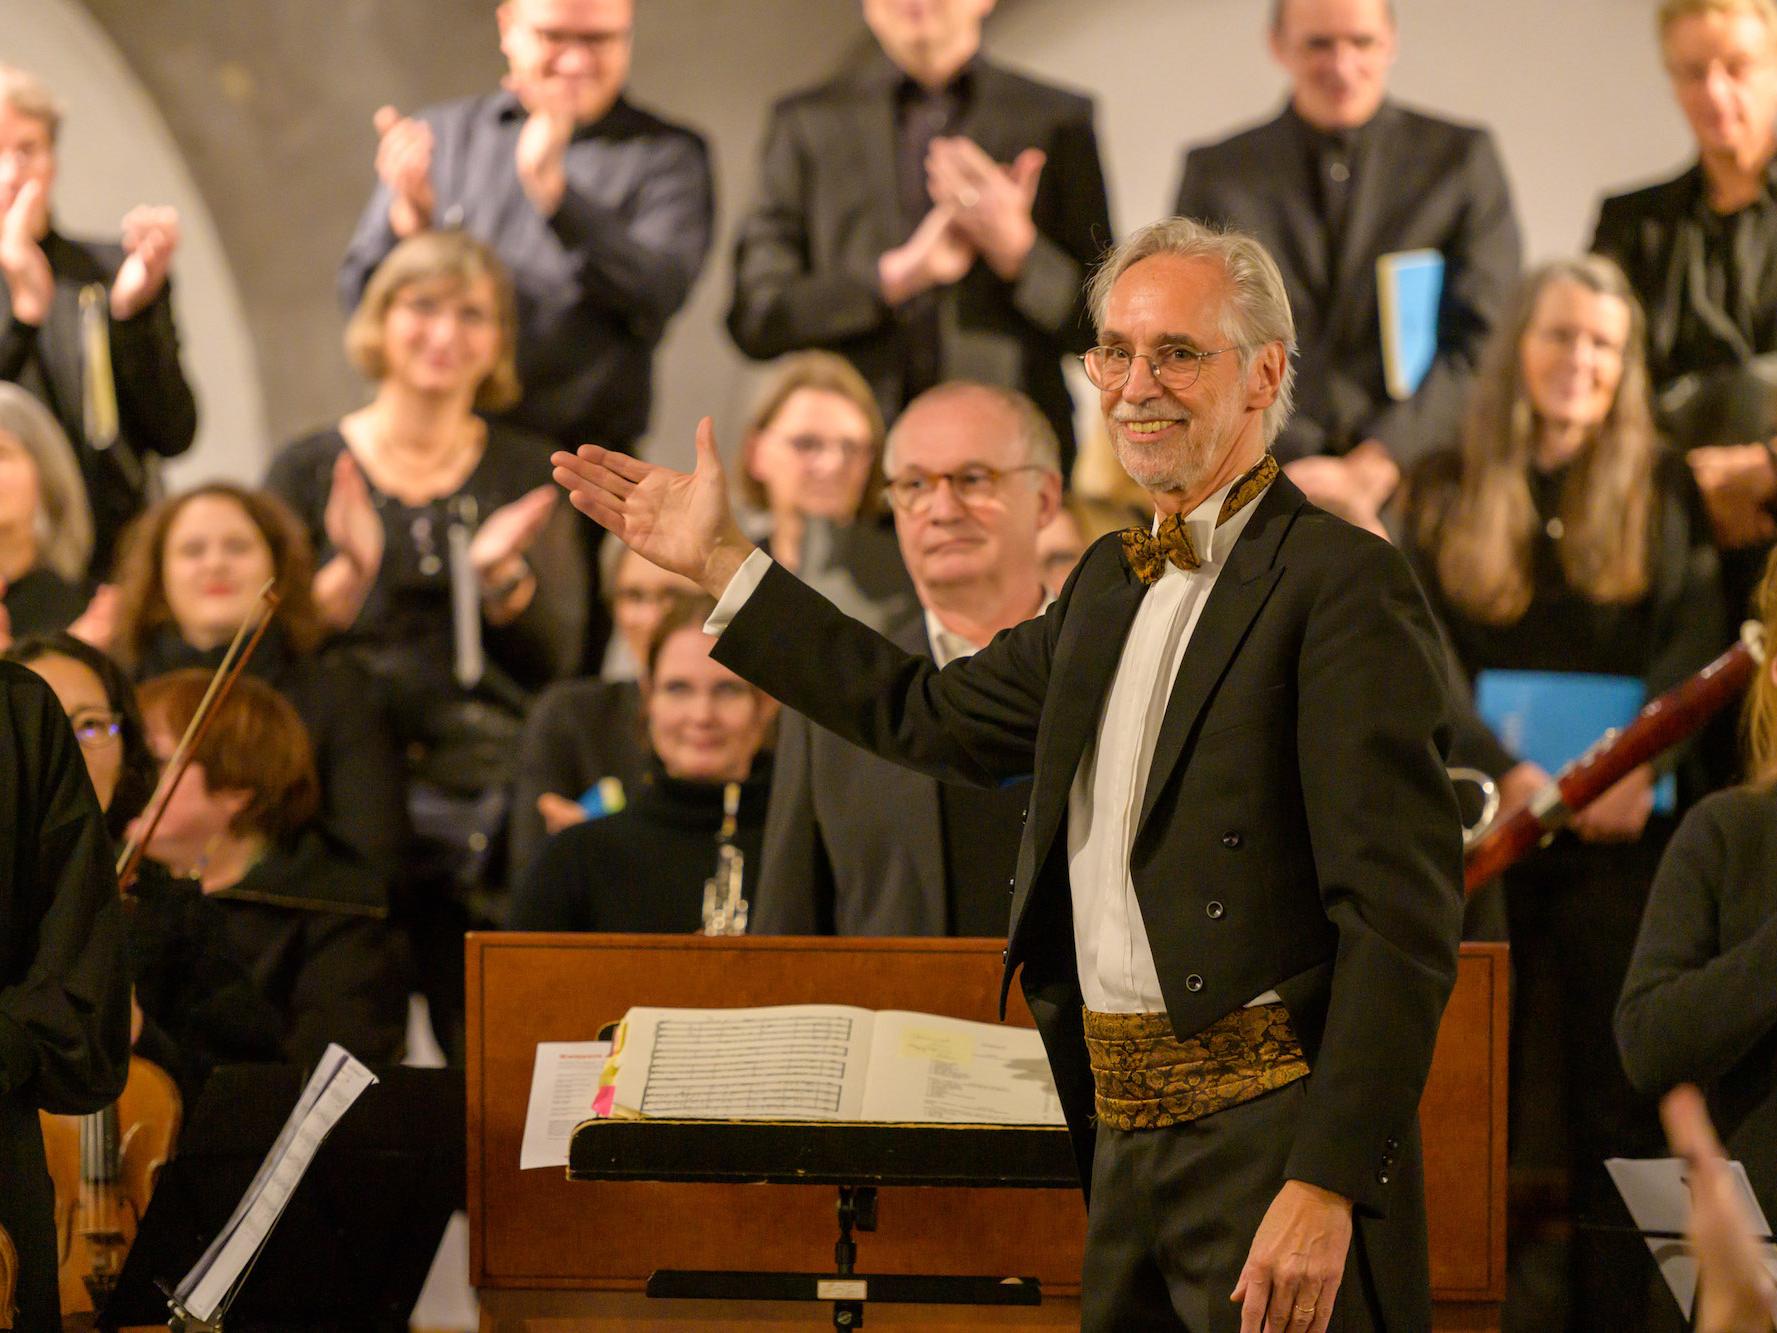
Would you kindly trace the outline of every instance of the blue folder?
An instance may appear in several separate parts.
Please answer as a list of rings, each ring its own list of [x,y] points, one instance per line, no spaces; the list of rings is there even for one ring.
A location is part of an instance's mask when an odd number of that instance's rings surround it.
[[[1476,678],[1475,699],[1478,713],[1509,752],[1554,774],[1585,753],[1607,730],[1624,728],[1636,716],[1647,699],[1643,681],[1632,677],[1582,673],[1505,670],[1485,670]],[[1654,787],[1654,810],[1667,814],[1675,808],[1676,788],[1673,776],[1667,773]]]
[[[1403,401],[1412,396],[1428,372],[1438,350],[1440,310],[1445,271],[1445,258],[1435,248],[1387,253],[1377,259],[1378,304],[1386,387],[1392,399]]]

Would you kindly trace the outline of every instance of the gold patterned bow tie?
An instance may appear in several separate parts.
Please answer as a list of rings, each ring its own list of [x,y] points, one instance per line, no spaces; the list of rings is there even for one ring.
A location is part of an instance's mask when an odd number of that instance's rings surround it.
[[[1202,561],[1189,534],[1183,515],[1174,514],[1161,521],[1155,534],[1138,527],[1123,529],[1120,534],[1124,555],[1131,569],[1144,584],[1152,585],[1160,579],[1168,562],[1186,572],[1200,568]],[[1267,452],[1256,465],[1239,479],[1227,493],[1216,522],[1217,528],[1264,492],[1281,470],[1274,456]]]

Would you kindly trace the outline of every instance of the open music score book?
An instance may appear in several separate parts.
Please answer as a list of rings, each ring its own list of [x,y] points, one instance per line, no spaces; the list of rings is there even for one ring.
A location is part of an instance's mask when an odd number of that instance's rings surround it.
[[[852,1121],[923,1124],[1062,1125],[1062,1112],[1039,1036],[1029,1029],[902,1011],[872,1011],[848,1006],[795,1005],[728,1009],[631,1008],[620,1026],[604,1081],[612,1083],[614,1118]]]

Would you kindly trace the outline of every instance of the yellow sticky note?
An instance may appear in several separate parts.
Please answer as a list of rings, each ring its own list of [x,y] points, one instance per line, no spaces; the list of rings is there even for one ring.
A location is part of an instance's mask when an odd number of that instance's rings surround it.
[[[898,1055],[906,1059],[933,1059],[960,1065],[969,1063],[973,1057],[973,1039],[964,1034],[934,1029],[910,1028],[901,1033]]]

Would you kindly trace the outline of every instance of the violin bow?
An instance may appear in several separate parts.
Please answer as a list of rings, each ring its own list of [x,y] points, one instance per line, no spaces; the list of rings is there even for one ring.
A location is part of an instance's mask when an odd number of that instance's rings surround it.
[[[116,868],[121,892],[127,893],[134,881],[147,847],[177,787],[208,730],[215,713],[228,696],[272,620],[280,601],[274,590],[275,579],[268,579],[261,589],[252,611],[239,627],[163,773],[143,815],[120,854]]]

